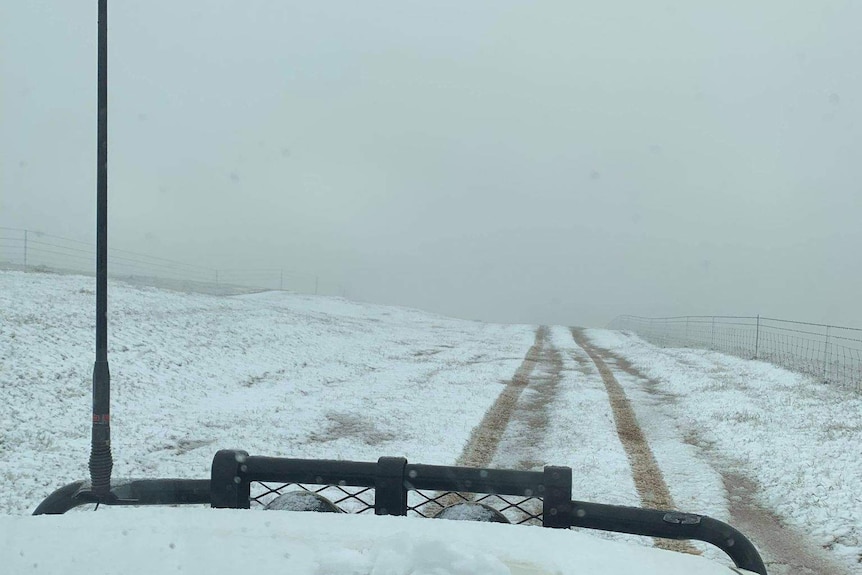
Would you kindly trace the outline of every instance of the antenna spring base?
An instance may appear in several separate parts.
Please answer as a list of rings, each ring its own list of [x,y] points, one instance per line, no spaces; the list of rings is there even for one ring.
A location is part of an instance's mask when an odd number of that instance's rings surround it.
[[[89,468],[91,480],[91,488],[93,493],[101,498],[105,498],[110,494],[111,484],[111,476],[113,465],[112,455],[109,441],[94,442],[91,447],[91,452],[89,462]]]

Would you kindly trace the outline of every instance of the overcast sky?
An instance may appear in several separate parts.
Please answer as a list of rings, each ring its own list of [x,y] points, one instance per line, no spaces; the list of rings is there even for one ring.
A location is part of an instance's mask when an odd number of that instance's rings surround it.
[[[274,0],[114,0],[110,1],[110,245],[220,267],[281,267],[345,285],[349,296],[369,301],[409,305],[460,317],[506,322],[604,325],[616,315],[755,314],[862,326],[860,247],[862,243],[862,2],[844,1],[524,1],[504,0],[319,2]],[[90,241],[95,219],[96,1],[30,1],[0,3],[0,226],[29,228]]]

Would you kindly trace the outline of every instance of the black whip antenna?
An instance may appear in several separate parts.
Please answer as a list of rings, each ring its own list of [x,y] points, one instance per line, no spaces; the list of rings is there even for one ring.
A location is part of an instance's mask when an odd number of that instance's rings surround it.
[[[97,104],[98,111],[97,128],[97,245],[96,268],[96,355],[93,374],[93,412],[91,450],[89,464],[92,492],[101,500],[107,499],[110,494],[113,463],[110,444],[110,377],[107,350],[107,122],[107,0],[98,0],[98,59]]]

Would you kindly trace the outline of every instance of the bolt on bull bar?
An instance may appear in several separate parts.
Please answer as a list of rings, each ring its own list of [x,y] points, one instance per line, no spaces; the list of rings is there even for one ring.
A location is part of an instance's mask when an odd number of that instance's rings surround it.
[[[34,515],[59,514],[88,503],[137,506],[199,504],[219,508],[246,509],[262,506],[267,497],[274,497],[290,486],[318,492],[331,488],[344,495],[335,502],[353,501],[353,511],[395,516],[416,515],[427,516],[427,506],[445,507],[447,501],[486,501],[496,497],[515,523],[530,523],[558,529],[583,528],[678,540],[695,540],[710,543],[725,552],[739,568],[766,575],[764,563],[754,545],[738,530],[727,524],[704,515],[602,504],[572,500],[572,468],[546,465],[542,471],[533,471],[412,464],[402,457],[382,457],[376,462],[363,462],[252,456],[241,450],[220,450],[213,458],[210,480],[170,479],[137,479],[115,482],[108,499],[93,493],[88,482],[80,481],[66,485],[48,496],[34,511]]]

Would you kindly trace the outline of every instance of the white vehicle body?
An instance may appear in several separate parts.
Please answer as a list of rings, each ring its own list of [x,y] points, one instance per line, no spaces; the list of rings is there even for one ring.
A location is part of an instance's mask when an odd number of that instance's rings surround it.
[[[605,540],[583,532],[477,522],[301,512],[157,508],[102,508],[97,513],[75,512],[60,516],[0,517],[0,532],[5,533],[0,549],[9,573],[45,573],[71,575],[88,575],[95,572],[140,575],[159,573],[273,573],[299,575],[337,574],[532,575],[546,574],[659,575],[728,575],[745,572],[696,556]]]

